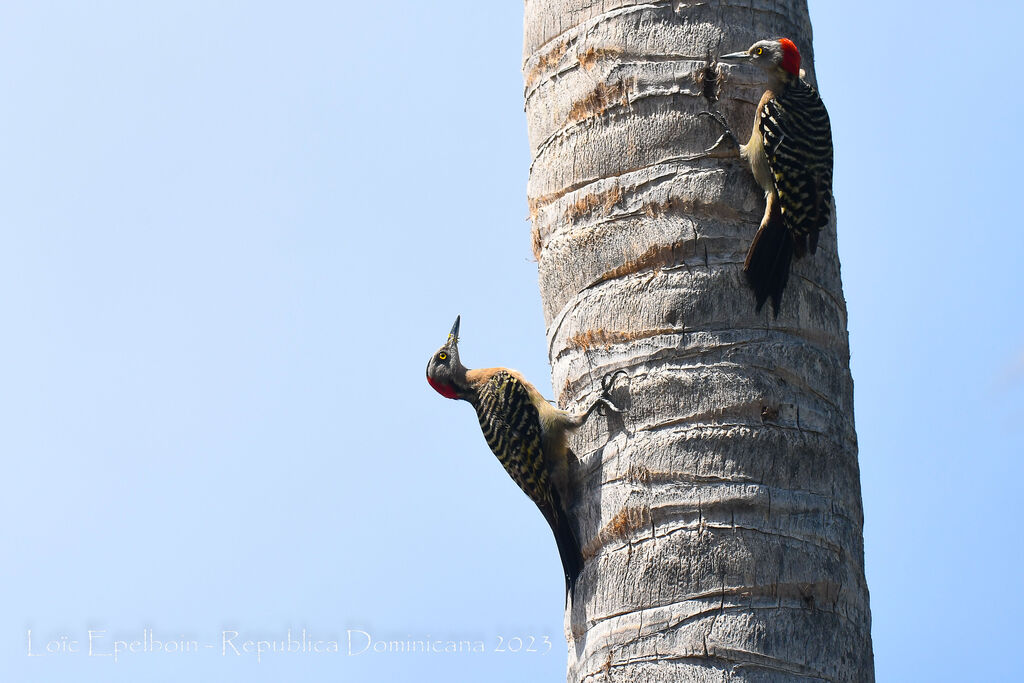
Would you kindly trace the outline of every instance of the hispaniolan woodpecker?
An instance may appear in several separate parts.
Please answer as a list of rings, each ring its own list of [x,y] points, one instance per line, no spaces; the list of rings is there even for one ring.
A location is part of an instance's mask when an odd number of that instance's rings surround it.
[[[569,483],[569,461],[574,457],[568,447],[568,435],[582,425],[590,414],[600,406],[617,413],[621,412],[610,400],[609,391],[616,375],[625,372],[621,370],[604,377],[601,395],[583,412],[574,414],[554,407],[516,371],[504,368],[466,369],[459,360],[458,339],[461,317],[457,317],[446,342],[430,359],[426,372],[428,384],[444,397],[467,401],[475,408],[486,442],[509,475],[539,508],[554,534],[564,571],[567,595],[571,594],[584,563],[579,542],[568,517],[571,494]]]
[[[783,290],[787,283],[791,258],[816,252],[820,230],[828,224],[832,210],[833,148],[828,114],[816,90],[802,79],[800,52],[790,39],[758,41],[745,51],[720,56],[718,60],[748,62],[762,69],[768,76],[768,87],[757,106],[751,137],[745,145],[740,143],[719,113],[711,114],[727,131],[719,141],[728,136],[739,146],[740,154],[749,164],[766,197],[765,213],[746,255],[744,271],[757,300],[756,310],[760,311],[768,297],[777,318]]]

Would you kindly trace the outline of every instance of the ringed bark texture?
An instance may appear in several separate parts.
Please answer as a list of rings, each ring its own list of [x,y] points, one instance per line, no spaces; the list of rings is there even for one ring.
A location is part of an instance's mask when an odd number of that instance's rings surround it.
[[[778,319],[754,312],[754,295],[743,280],[742,263],[763,211],[764,197],[740,159],[686,160],[711,145],[720,132],[702,112],[713,84],[699,77],[708,53],[742,50],[758,39],[786,36],[796,41],[813,84],[811,31],[805,0],[733,0],[637,2],[622,0],[526,0],[524,62],[526,110],[532,159],[528,195],[555,389],[561,405],[578,407],[593,399],[605,373],[622,368],[613,396],[626,411],[624,418],[592,419],[576,437],[575,510],[586,561],[567,619],[570,681],[872,681],[869,601],[863,566],[862,511],[845,306],[833,224],[823,232],[817,255],[794,262]],[[720,106],[739,136],[746,139],[764,84],[755,68],[724,67]]]

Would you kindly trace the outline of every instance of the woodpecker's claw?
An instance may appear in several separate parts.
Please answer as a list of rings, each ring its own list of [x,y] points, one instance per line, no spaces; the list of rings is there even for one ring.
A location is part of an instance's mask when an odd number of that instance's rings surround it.
[[[687,160],[698,160],[708,158],[725,158],[734,157],[739,154],[740,146],[738,139],[732,131],[724,117],[719,111],[703,111],[698,113],[698,116],[708,116],[724,128],[724,132],[711,147],[702,152],[684,157],[683,158]],[[730,145],[724,145],[727,141],[733,143]],[[719,147],[726,147],[720,151]]]
[[[604,397],[609,398],[608,394],[614,385],[615,377],[619,375],[619,374],[628,375],[627,371],[623,369],[619,369],[605,375],[602,379],[602,390]]]
[[[697,116],[708,116],[720,124],[726,132],[732,135],[731,130],[723,114],[715,110],[700,111]],[[734,140],[735,136],[733,136]]]
[[[614,385],[615,379],[619,374],[628,375],[627,371],[623,369],[619,369],[605,375],[602,379],[601,385],[602,387],[602,395],[597,399],[598,407],[598,411],[603,415],[605,415],[604,409],[607,408],[608,410],[617,414],[621,414],[623,410],[617,407],[611,400],[610,392]]]
[[[704,156],[729,156],[734,155],[740,146],[740,142],[729,126],[727,121],[721,112],[712,110],[699,112],[698,116],[706,116],[712,119],[722,127],[724,132],[712,146],[704,152]],[[727,140],[732,143],[734,149],[730,149],[727,153],[721,153],[717,152],[718,148]]]

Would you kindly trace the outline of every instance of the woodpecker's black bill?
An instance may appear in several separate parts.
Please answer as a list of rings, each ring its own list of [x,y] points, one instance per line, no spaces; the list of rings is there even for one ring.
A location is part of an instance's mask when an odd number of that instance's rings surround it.
[[[460,325],[461,315],[458,315],[452,327],[448,337],[448,344],[458,343],[458,338]]]
[[[722,55],[718,57],[718,61],[748,61],[751,59],[751,55],[747,52],[738,52]]]

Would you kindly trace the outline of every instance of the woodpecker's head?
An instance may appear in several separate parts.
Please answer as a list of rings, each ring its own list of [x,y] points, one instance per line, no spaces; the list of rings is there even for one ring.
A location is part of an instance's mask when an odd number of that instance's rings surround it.
[[[796,45],[790,40],[786,38],[772,40],[764,40],[756,42],[746,51],[727,54],[719,57],[719,61],[727,61],[748,62],[762,69],[775,79],[784,80],[789,76],[802,77],[804,72],[800,69],[801,57]]]
[[[458,347],[458,336],[461,316],[458,316],[455,321],[444,345],[433,355],[428,363],[426,374],[428,383],[439,393],[446,398],[455,399],[459,398],[459,389],[465,382],[466,369],[459,360]]]

